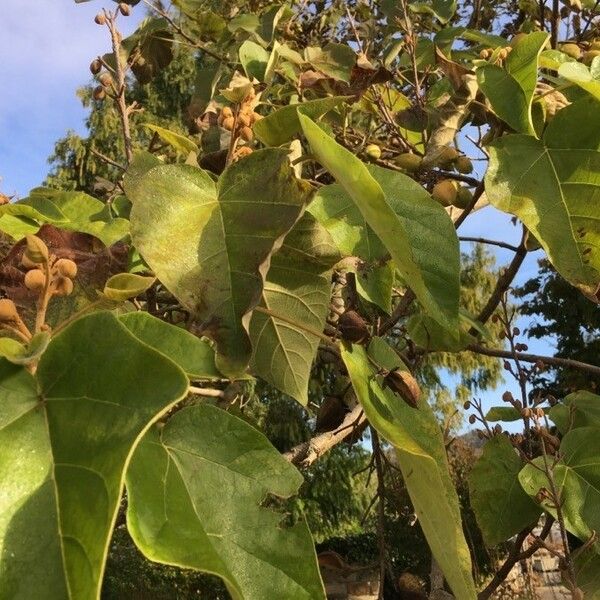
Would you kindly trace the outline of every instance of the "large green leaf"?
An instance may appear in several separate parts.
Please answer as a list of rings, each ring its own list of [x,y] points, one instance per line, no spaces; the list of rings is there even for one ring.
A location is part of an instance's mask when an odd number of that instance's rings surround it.
[[[485,444],[483,452],[472,469],[468,479],[470,501],[486,543],[493,546],[510,538],[526,527],[535,523],[539,517],[541,510],[524,491],[519,482],[518,475],[523,466],[523,462],[506,436],[499,435],[492,438]]]
[[[172,325],[152,316],[146,312],[130,312],[119,317],[120,321],[124,324],[135,337],[162,353],[178,365],[186,372],[190,379],[222,379],[223,375],[216,369],[214,349],[207,342],[202,340],[180,327]]]
[[[194,314],[201,331],[217,343],[217,368],[226,375],[235,377],[243,374],[250,360],[251,346],[247,330],[252,308],[260,301],[264,281],[272,253],[279,248],[285,235],[298,219],[310,195],[309,186],[295,178],[285,150],[268,149],[258,151],[228,167],[216,183],[207,172],[187,165],[161,165],[151,169],[129,185],[129,194],[133,204],[131,213],[132,235],[136,247],[164,285]]]
[[[312,363],[320,341],[318,336],[306,330],[322,333],[329,308],[331,280],[331,267],[341,258],[327,231],[310,214],[306,213],[286,237],[282,247],[273,257],[264,288],[260,305],[276,315],[282,315],[286,320],[257,311],[253,313],[250,326],[250,334],[254,351],[251,365],[254,373],[306,406],[308,399],[308,387]]]
[[[306,136],[319,161],[331,172],[354,202],[362,216],[390,253],[401,276],[413,290],[421,303],[434,319],[452,332],[458,329],[459,273],[459,251],[455,230],[447,214],[417,183],[400,173],[376,167],[370,169],[351,153],[340,145],[311,120],[300,113],[299,117]]]
[[[235,600],[263,600],[269,598],[285,600],[315,600],[325,598],[310,533],[304,520],[289,528],[281,524],[284,515],[262,505],[269,495],[286,498],[296,493],[302,481],[300,473],[282,457],[263,435],[244,421],[215,407],[204,404],[185,409],[175,414],[160,432],[155,429],[148,433],[136,451],[127,475],[129,505],[127,518],[129,530],[138,547],[151,560],[216,574],[224,580]]]
[[[578,586],[584,594],[585,600],[600,600],[600,555],[592,548],[587,550],[572,553],[575,558],[574,563],[575,578]]]
[[[0,361],[0,479],[2,486],[0,497],[0,596],[14,600],[41,598],[45,600],[96,600],[99,596],[106,555],[119,504],[126,467],[133,449],[152,421],[186,395],[189,382],[182,370],[161,354],[139,341],[110,313],[100,312],[76,321],[53,339],[40,361],[35,378],[22,368]]]
[[[549,416],[557,426],[561,433],[566,434],[570,428],[592,426],[600,428],[600,396],[587,391],[578,391],[566,396],[561,403],[557,404],[550,409]]]
[[[188,137],[151,123],[144,123],[143,126],[156,134],[165,142],[172,147],[178,152],[186,156],[191,152],[198,153],[199,151],[198,145]]]
[[[594,532],[600,531],[600,460],[600,427],[580,427],[571,431],[564,436],[560,446],[561,461],[552,467],[552,457],[548,458],[548,464],[552,470],[558,493],[562,501],[561,507],[566,529],[584,541],[588,541]],[[544,457],[535,458],[532,465],[526,465],[518,476],[525,491],[532,497],[536,497],[540,489],[551,490],[551,486],[544,469]],[[541,502],[542,507],[556,517],[556,510],[552,500],[546,499]],[[600,550],[600,544],[596,541],[595,547]]]
[[[559,76],[563,77],[569,81],[577,85],[592,95],[598,100],[600,100],[600,77],[598,77],[598,73],[593,73],[590,68],[583,64],[578,62],[565,62],[560,67],[558,71]]]
[[[456,598],[470,600],[476,597],[475,588],[471,573],[471,559],[462,529],[458,498],[449,474],[444,442],[439,425],[433,412],[425,400],[420,400],[417,409],[411,407],[389,389],[382,386],[382,379],[375,365],[390,369],[397,367],[400,361],[395,352],[380,338],[374,338],[370,344],[368,352],[360,345],[342,349],[342,356],[357,395],[372,426],[395,447],[403,477],[421,526],[434,556],[445,576]]]
[[[557,271],[572,284],[578,286],[591,297],[595,296],[600,279],[600,213],[598,209],[600,195],[600,105],[594,98],[587,97],[559,111],[547,127],[541,141],[527,135],[511,135],[500,138],[490,147],[490,164],[485,180],[487,197],[495,207],[519,217],[544,248]]]
[[[125,219],[112,217],[106,205],[100,201],[82,192],[71,192],[40,188],[36,188],[31,192],[29,197],[15,203],[11,203],[0,206],[0,228],[14,238],[19,239],[31,231],[28,227],[24,228],[23,220],[33,226],[35,231],[43,224],[51,224],[62,229],[90,234],[101,240],[105,245],[110,246],[127,235],[129,231],[129,222]],[[8,215],[13,216],[12,220],[4,219]]]
[[[279,146],[291,140],[294,136],[302,131],[298,115],[298,109],[301,105],[303,113],[315,119],[320,117],[349,99],[349,97],[341,96],[325,98],[304,102],[300,105],[289,105],[272,112],[266,117],[255,123],[254,128],[254,132],[257,138],[264,144],[268,146]]]
[[[480,87],[489,100],[495,113],[515,130],[524,133],[534,133],[531,111],[531,106],[537,80],[538,60],[540,54],[549,37],[547,33],[541,32],[535,32],[528,35],[518,42],[506,60],[505,68],[495,65],[487,64],[477,69],[477,78]]]
[[[306,61],[310,63],[316,69],[334,79],[340,80],[349,83],[350,81],[352,69],[356,63],[357,57],[355,51],[346,44],[334,43],[329,43],[322,47],[307,47],[304,52]]]

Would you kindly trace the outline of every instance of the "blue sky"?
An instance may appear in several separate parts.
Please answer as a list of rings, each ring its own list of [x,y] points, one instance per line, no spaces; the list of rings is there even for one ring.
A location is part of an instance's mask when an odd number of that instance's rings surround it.
[[[90,80],[89,65],[94,57],[110,50],[110,39],[106,29],[95,24],[92,19],[102,6],[114,8],[114,4],[107,0],[93,0],[87,3],[75,4],[74,0],[0,0],[0,171],[0,191],[9,195],[25,196],[30,188],[42,182],[48,170],[47,158],[52,152],[54,142],[68,130],[83,131],[85,114],[75,93],[77,88]],[[144,9],[140,3],[130,18],[120,18],[120,26],[125,34],[132,32]]]
[[[0,82],[0,192],[24,197],[30,189],[42,182],[48,170],[47,158],[52,152],[54,142],[70,129],[83,133],[85,113],[75,93],[76,89],[90,80],[89,64],[94,57],[109,50],[107,30],[94,24],[93,18],[103,5],[113,7],[113,2],[98,0],[76,5],[74,0],[0,0]],[[510,217],[488,207],[470,217],[459,230],[461,235],[486,237],[518,244],[521,230],[510,223]],[[522,283],[536,273],[540,251],[528,256],[516,282]],[[143,3],[135,8],[131,17],[120,19],[120,25],[125,35],[131,32],[144,13]],[[496,404],[505,388],[517,393],[515,384],[507,381],[498,391],[485,393],[485,404]],[[532,340],[529,351],[552,355],[551,344]],[[510,251],[494,250],[499,264],[507,264],[513,256]],[[523,329],[527,323],[522,321],[519,325]]]

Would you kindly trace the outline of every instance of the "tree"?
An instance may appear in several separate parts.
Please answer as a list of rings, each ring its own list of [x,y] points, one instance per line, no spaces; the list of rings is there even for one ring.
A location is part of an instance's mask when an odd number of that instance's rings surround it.
[[[373,450],[368,472],[374,477],[379,565],[386,595],[401,593],[403,559],[395,562],[385,527],[393,499],[416,515],[433,560],[430,595],[440,593],[439,568],[455,598],[489,598],[524,552],[521,546],[542,514],[546,526],[530,548],[542,547],[553,519],[560,525],[565,583],[576,597],[594,590],[597,472],[597,397],[581,391],[558,399],[531,397],[527,389],[545,365],[573,364],[525,353],[506,294],[535,237],[558,273],[579,291],[596,300],[600,272],[594,204],[600,136],[596,7],[525,6],[387,2],[231,3],[179,0],[169,12],[158,2],[133,36],[122,41],[117,24],[137,3],[121,3],[95,17],[109,35],[112,51],[91,63],[95,77],[89,139],[68,138],[58,145],[50,188],[34,189],[26,200],[0,205],[0,228],[14,240],[2,272],[0,386],[8,397],[0,422],[4,498],[0,582],[10,597],[96,598],[100,594],[107,552],[126,487],[126,526],[137,548],[152,561],[218,575],[233,598],[324,598],[308,517],[337,491],[337,500],[356,508],[360,494],[348,478],[348,464],[367,459],[360,447],[343,448],[367,430]],[[426,400],[434,366],[459,371],[474,390],[499,377],[491,362],[465,362],[462,356],[505,357],[505,369],[517,379],[522,394],[485,414],[475,399],[464,403],[484,448],[468,479],[469,501],[486,545],[497,546],[516,538],[503,564],[489,580],[472,575],[480,544],[467,544],[461,514],[465,476],[452,478],[447,453],[452,434]],[[523,239],[495,283],[481,268],[487,260],[480,252],[462,261],[456,230],[473,211],[489,202],[522,222]],[[357,513],[341,522],[337,503],[317,528],[357,527]],[[507,435],[498,420],[523,422],[523,433]],[[583,552],[571,553],[567,531],[584,541]],[[307,474],[308,490],[294,503],[303,479],[298,467]],[[173,95],[163,93],[171,77],[182,84]],[[192,95],[184,81],[193,68],[196,82]],[[579,362],[579,369],[596,374],[599,367]],[[483,159],[485,168],[474,171],[472,159]]]

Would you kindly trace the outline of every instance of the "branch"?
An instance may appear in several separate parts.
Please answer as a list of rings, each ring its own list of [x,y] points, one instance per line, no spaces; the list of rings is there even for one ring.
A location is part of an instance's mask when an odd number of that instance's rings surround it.
[[[115,63],[116,67],[115,74],[116,80],[114,101],[117,107],[120,118],[124,142],[126,159],[127,166],[131,163],[133,156],[133,149],[129,121],[129,112],[125,97],[126,82],[125,77],[125,67],[121,59],[120,46],[121,48],[121,37],[116,27],[116,18],[117,12],[111,14],[105,11],[106,17],[106,24],[110,32],[113,52],[115,57]]]
[[[596,375],[600,375],[600,366],[593,365],[572,359],[546,356],[524,353],[507,351],[499,349],[487,348],[480,345],[474,344],[469,346],[462,352],[467,351],[488,356],[509,359],[517,359],[526,362],[535,363],[539,361],[547,365],[553,365],[561,367],[568,367],[588,372]]]
[[[501,241],[495,240],[491,240],[486,238],[465,236],[460,236],[459,239],[460,241],[481,243],[484,244],[493,245],[516,252],[519,252],[519,247]]]
[[[520,268],[527,254],[527,249],[525,245],[525,231],[523,237],[519,246],[516,251],[512,261],[499,278],[495,288],[487,303],[478,316],[477,319],[480,323],[485,324],[495,311],[503,296],[508,289]],[[472,329],[471,334],[477,335]]]
[[[305,468],[310,466],[321,456],[330,450],[358,429],[362,430],[366,424],[366,417],[359,403],[353,410],[346,415],[340,426],[331,431],[322,433],[298,445],[283,455],[287,460],[296,465]]]
[[[188,386],[188,392],[197,395],[207,397],[220,398],[224,398],[225,394],[223,390],[208,388],[202,388],[194,386]]]
[[[478,595],[478,600],[486,600],[491,597],[494,592],[504,581],[516,563],[529,557],[535,553],[541,546],[541,541],[545,539],[550,531],[553,521],[552,517],[546,516],[546,520],[542,530],[538,539],[533,542],[530,547],[521,552],[523,544],[531,532],[532,528],[525,529],[517,535],[514,545],[505,561],[488,585]]]

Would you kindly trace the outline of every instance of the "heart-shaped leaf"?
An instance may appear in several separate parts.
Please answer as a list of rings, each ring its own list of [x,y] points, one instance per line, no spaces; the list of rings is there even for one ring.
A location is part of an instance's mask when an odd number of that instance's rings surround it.
[[[489,100],[496,114],[518,132],[534,134],[531,110],[533,97],[537,80],[538,60],[541,52],[549,37],[546,32],[535,32],[529,34],[518,42],[507,57],[504,69],[497,65],[487,64],[477,69],[477,77],[480,88]]]
[[[132,236],[137,249],[164,285],[193,313],[201,331],[217,343],[217,367],[226,375],[233,377],[243,375],[249,362],[252,350],[247,330],[251,311],[260,300],[272,253],[279,248],[285,235],[297,221],[310,195],[310,187],[296,178],[290,166],[285,150],[267,149],[258,151],[228,167],[217,182],[205,171],[186,165],[161,165],[153,168],[129,184],[128,192],[133,204],[131,214]]]
[[[0,587],[2,596],[8,598],[43,598],[47,600],[98,600],[106,556],[120,500],[126,466],[135,445],[154,419],[187,394],[188,381],[183,371],[163,355],[139,341],[110,313],[100,312],[75,321],[54,338],[40,360],[35,378],[22,368],[0,360],[0,447],[0,479],[3,483],[0,498]]]
[[[541,510],[522,489],[518,476],[523,466],[523,462],[506,436],[500,434],[488,440],[468,479],[470,502],[487,545],[493,546],[510,538],[526,527],[535,523],[539,517]]]
[[[50,334],[47,332],[40,332],[33,336],[27,345],[24,345],[11,338],[4,337],[0,339],[0,356],[4,357],[13,364],[22,365],[29,364],[39,359],[48,346],[50,339]]]
[[[490,164],[485,180],[487,197],[495,207],[519,217],[541,244],[557,271],[572,284],[583,290],[590,298],[595,299],[600,279],[600,214],[596,200],[600,192],[600,104],[593,97],[587,97],[559,111],[547,127],[541,140],[525,135],[508,135],[494,142],[490,149]]]
[[[182,368],[187,374],[190,379],[223,379],[222,374],[216,369],[214,351],[210,344],[180,327],[172,325],[154,317],[148,313],[139,311],[128,313],[119,317],[119,319],[135,337],[162,353]]]
[[[284,459],[261,433],[242,420],[213,406],[203,404],[181,410],[173,416],[160,432],[154,429],[147,434],[136,451],[127,475],[129,531],[140,550],[151,560],[212,573],[222,577],[234,600],[263,600],[267,598],[286,600],[316,600],[325,598],[310,532],[303,519],[291,528],[281,525],[284,515],[262,505],[268,495],[286,498],[296,493],[302,481],[300,473]]]
[[[304,405],[308,403],[308,386],[312,363],[319,344],[319,337],[309,331],[322,333],[329,307],[331,280],[331,268],[340,258],[328,232],[307,212],[286,237],[282,247],[273,257],[264,288],[260,305],[272,314],[256,311],[251,315],[250,334],[254,350],[252,361],[253,372]],[[284,320],[274,315],[282,315]]]

